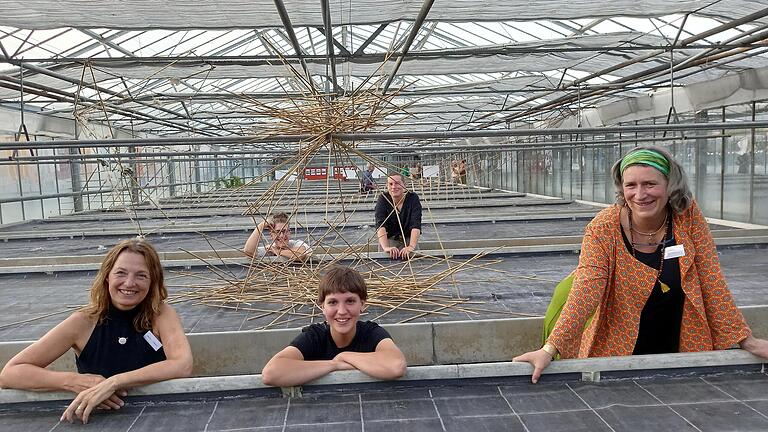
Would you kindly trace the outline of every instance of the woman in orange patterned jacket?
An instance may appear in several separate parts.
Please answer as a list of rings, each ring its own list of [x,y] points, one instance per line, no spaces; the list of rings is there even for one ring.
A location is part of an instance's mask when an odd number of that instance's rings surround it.
[[[579,262],[568,299],[546,344],[539,350],[526,353],[512,360],[530,362],[535,367],[531,381],[535,382],[557,353],[563,358],[703,351],[728,348],[737,344],[757,356],[768,357],[768,341],[754,337],[732,298],[721,271],[714,242],[705,219],[691,195],[683,169],[665,150],[647,147],[635,149],[613,165],[612,175],[617,191],[617,204],[602,211],[588,224],[583,240]]]

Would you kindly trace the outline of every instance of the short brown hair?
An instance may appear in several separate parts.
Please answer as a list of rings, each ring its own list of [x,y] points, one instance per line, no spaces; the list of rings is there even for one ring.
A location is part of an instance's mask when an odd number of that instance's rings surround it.
[[[279,212],[281,213],[276,213],[269,217],[269,226],[273,226],[278,223],[288,223],[289,218],[287,214],[283,212]]]
[[[338,293],[344,293],[348,292],[358,295],[362,301],[366,301],[367,297],[367,289],[365,281],[361,274],[356,270],[352,268],[344,266],[334,266],[323,275],[319,281],[318,300],[319,305],[323,303],[327,295]]]
[[[161,305],[167,297],[167,289],[164,283],[163,269],[158,255],[153,246],[144,240],[136,239],[122,240],[110,250],[106,255],[91,287],[89,304],[83,309],[85,313],[95,318],[100,322],[105,319],[112,301],[109,292],[108,277],[118,258],[123,252],[128,251],[142,255],[149,272],[150,282],[150,288],[144,300],[136,307],[139,311],[134,320],[134,328],[138,331],[151,330],[153,319],[159,315]]]

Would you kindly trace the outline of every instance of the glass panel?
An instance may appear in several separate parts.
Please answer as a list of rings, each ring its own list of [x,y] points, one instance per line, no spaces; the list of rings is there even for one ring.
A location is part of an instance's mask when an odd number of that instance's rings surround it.
[[[726,142],[726,169],[724,181],[723,204],[723,218],[728,220],[747,221],[749,214],[749,188],[750,176],[749,171],[751,163],[749,155],[749,144],[752,133],[748,130],[731,131],[731,135]]]

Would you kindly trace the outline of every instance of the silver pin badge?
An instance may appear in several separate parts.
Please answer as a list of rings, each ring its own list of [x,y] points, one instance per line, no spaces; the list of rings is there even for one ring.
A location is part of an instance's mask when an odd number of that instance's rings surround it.
[[[127,340],[128,339],[124,337],[120,337],[118,340],[118,343],[122,345],[126,344]]]

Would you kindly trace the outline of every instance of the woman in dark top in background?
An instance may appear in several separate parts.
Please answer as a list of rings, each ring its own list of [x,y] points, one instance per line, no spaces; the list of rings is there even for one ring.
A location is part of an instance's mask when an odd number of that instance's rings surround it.
[[[404,177],[400,174],[391,174],[387,179],[387,192],[380,195],[375,207],[375,220],[378,241],[382,250],[388,253],[392,259],[408,259],[410,255],[417,247],[421,231],[422,207],[418,195],[412,192],[408,192],[405,187]]]
[[[179,318],[173,308],[164,302],[167,296],[162,267],[158,256],[152,245],[140,240],[123,240],[108,252],[91,288],[89,305],[71,315],[41,338],[11,359],[0,373],[0,387],[42,391],[70,391],[78,395],[62,415],[62,420],[73,421],[75,416],[86,423],[93,408],[118,409],[124,404],[120,397],[126,396],[129,388],[165,380],[189,376],[192,369],[192,353]],[[75,350],[78,373],[47,370],[47,366],[71,349]]]

